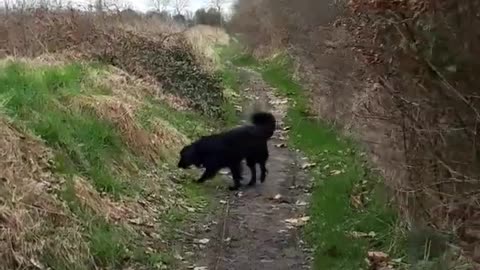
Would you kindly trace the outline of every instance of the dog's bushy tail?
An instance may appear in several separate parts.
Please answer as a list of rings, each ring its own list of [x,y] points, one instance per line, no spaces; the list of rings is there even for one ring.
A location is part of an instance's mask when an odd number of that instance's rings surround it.
[[[276,128],[276,120],[273,114],[265,112],[256,112],[251,115],[251,122],[256,126],[262,129],[264,135],[268,138],[270,138],[273,134]]]

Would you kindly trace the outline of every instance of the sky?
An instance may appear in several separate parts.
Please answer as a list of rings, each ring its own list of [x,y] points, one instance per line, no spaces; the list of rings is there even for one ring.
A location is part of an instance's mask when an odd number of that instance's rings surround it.
[[[145,12],[152,9],[151,0],[119,0],[119,2],[126,3],[133,9],[140,11]],[[189,4],[187,8],[190,11],[195,11],[200,8],[207,8],[211,7],[210,0],[189,0]],[[95,1],[93,0],[62,0],[63,3],[70,3],[74,6],[80,6],[85,7]],[[226,3],[223,6],[223,11],[229,13],[232,3],[236,0],[222,0]],[[0,0],[0,4],[7,2],[16,2],[16,0]],[[115,0],[106,0],[109,2],[113,2]],[[35,0],[30,0],[31,2]]]

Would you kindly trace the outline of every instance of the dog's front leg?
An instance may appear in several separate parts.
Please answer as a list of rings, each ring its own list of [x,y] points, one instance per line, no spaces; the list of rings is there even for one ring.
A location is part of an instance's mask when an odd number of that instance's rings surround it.
[[[229,168],[231,171],[234,184],[234,185],[228,188],[231,190],[238,190],[241,186],[242,175],[241,164],[239,163],[229,167]]]
[[[197,181],[198,183],[202,183],[212,178],[217,174],[218,170],[212,169],[211,168],[207,168],[202,175]]]
[[[255,162],[247,161],[247,166],[249,167],[251,174],[251,179],[249,183],[247,184],[250,186],[252,186],[256,185],[256,180],[257,176],[256,171],[256,164]]]

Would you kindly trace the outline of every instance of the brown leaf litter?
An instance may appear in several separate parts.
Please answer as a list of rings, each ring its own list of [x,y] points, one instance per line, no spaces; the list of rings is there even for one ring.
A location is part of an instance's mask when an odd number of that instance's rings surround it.
[[[78,223],[68,215],[68,210],[51,192],[60,181],[50,172],[52,153],[37,139],[20,131],[4,118],[0,118],[0,239],[0,253],[1,269],[13,269],[26,268],[38,266],[38,255],[47,253],[73,261],[81,261],[87,259],[83,256],[88,253],[86,244],[81,238],[79,231]]]
[[[130,103],[139,103],[147,99],[159,100],[164,102],[175,109],[184,111],[189,109],[190,105],[189,101],[180,97],[164,92],[161,84],[152,77],[147,75],[142,78],[132,75],[119,68],[110,65],[106,70],[95,70],[96,74],[91,72],[90,76],[98,85],[112,90],[114,96],[120,97]]]

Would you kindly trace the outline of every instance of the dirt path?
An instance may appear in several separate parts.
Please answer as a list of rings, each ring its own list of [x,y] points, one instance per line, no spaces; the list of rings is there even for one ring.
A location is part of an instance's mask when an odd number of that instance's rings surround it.
[[[306,250],[302,246],[303,242],[300,238],[299,226],[290,224],[285,220],[302,218],[305,211],[309,185],[307,176],[300,167],[303,162],[299,154],[286,148],[277,146],[285,143],[286,130],[282,120],[287,110],[286,100],[282,100],[274,95],[272,89],[265,84],[257,73],[247,70],[242,70],[242,77],[246,78],[245,88],[252,96],[256,103],[265,103],[278,119],[278,130],[269,144],[270,158],[267,166],[269,173],[265,183],[259,184],[254,188],[243,188],[240,192],[221,194],[219,199],[224,206],[211,222],[213,226],[211,231],[199,237],[210,240],[200,253],[194,269],[223,270],[256,270],[309,269],[310,264]],[[249,180],[248,169],[244,169],[244,183]],[[250,103],[243,107],[250,107]]]

